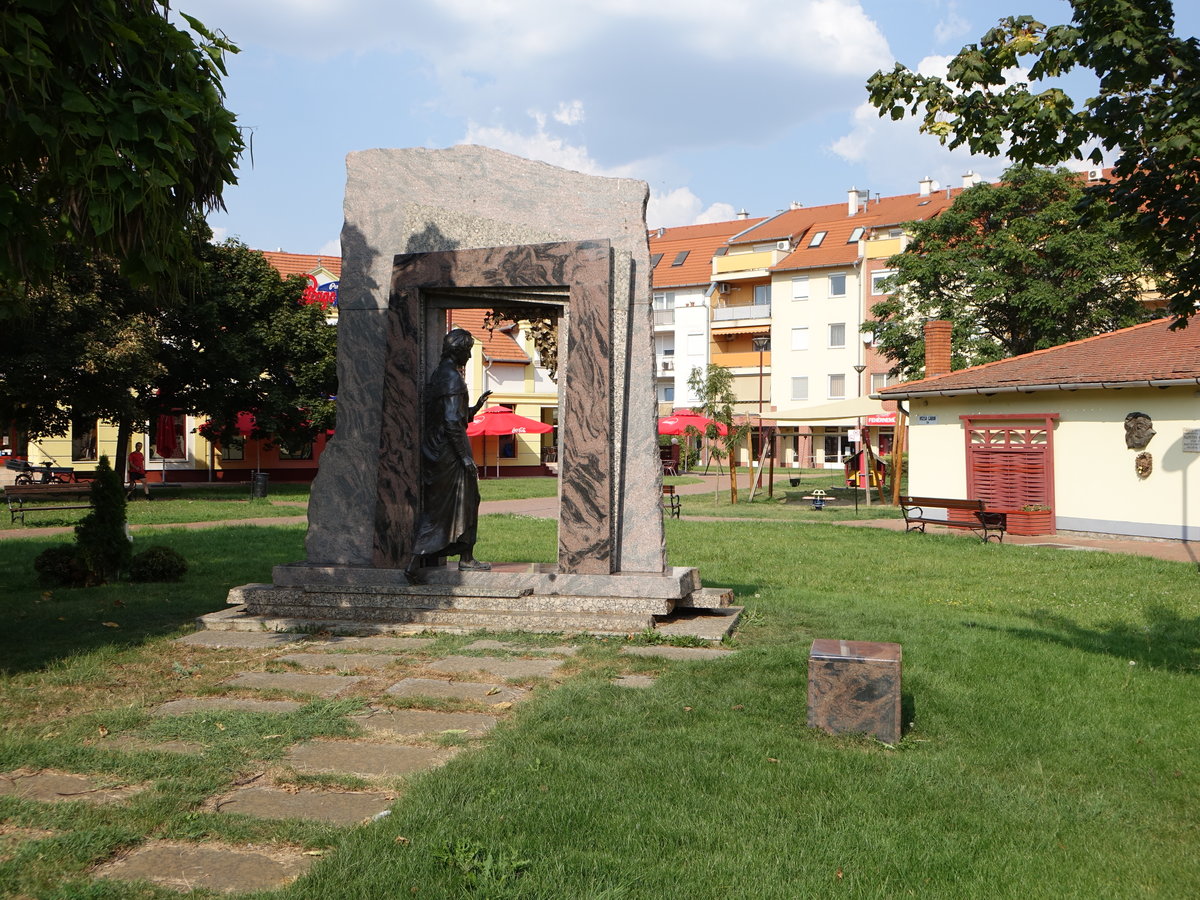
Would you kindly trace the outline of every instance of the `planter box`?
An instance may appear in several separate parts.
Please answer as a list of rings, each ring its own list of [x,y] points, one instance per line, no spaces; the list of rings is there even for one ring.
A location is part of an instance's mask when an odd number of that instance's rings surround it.
[[[1056,533],[1054,514],[1052,510],[1036,510],[1032,511],[1015,511],[1007,513],[1007,533],[1025,536],[1052,535]]]

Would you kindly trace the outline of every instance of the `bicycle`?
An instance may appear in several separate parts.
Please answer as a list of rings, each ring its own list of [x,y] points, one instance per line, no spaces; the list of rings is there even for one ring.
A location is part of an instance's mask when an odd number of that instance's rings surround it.
[[[74,470],[61,468],[55,468],[52,460],[48,460],[39,467],[32,465],[28,460],[11,458],[6,461],[6,467],[19,471],[14,480],[15,485],[29,485],[37,483],[45,484],[54,483],[69,483],[67,476]]]

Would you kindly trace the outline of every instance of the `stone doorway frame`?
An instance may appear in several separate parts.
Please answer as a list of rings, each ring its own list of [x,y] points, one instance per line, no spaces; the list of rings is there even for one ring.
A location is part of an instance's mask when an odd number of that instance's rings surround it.
[[[558,540],[558,572],[609,575],[617,571],[617,456],[614,452],[612,329],[613,250],[608,240],[594,240],[399,254],[394,259],[387,327],[387,348],[377,481],[380,499],[375,520],[373,565],[380,568],[402,568],[411,551],[420,504],[420,439],[423,384],[428,367],[438,357],[448,309],[527,303],[563,305],[565,317],[560,321],[559,382],[560,506]]]

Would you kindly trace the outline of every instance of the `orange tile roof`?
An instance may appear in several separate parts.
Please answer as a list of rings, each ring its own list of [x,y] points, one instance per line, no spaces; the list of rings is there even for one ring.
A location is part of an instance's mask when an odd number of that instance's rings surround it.
[[[650,255],[663,254],[652,272],[653,290],[709,284],[712,280],[712,258],[717,248],[725,244],[729,237],[762,221],[760,218],[660,229],[649,232]],[[684,262],[678,266],[671,265],[678,255],[685,250],[689,252]]]
[[[296,254],[279,251],[260,251],[277,271],[284,276],[297,274],[306,275],[313,272],[319,268],[324,268],[339,278],[341,273],[341,257],[325,255]]]
[[[867,228],[872,224],[866,216],[860,216],[848,217],[839,221],[815,223],[804,233],[797,248],[773,267],[771,271],[780,271],[852,264],[859,259],[859,245],[857,239],[851,243],[846,242],[857,227]],[[824,230],[826,234],[819,247],[810,247],[809,243],[815,235]]]
[[[988,392],[1006,388],[1041,388],[1062,385],[1080,387],[1107,387],[1143,385],[1154,382],[1200,382],[1200,328],[1196,325],[1174,331],[1169,330],[1170,319],[1164,318],[1105,334],[931,378],[894,385],[878,392],[887,399],[947,391]]]
[[[454,309],[449,312],[450,324],[469,331],[481,347],[485,361],[492,362],[527,364],[532,361],[528,353],[513,338],[507,331],[499,327],[491,331],[484,327],[484,320],[486,309]]]

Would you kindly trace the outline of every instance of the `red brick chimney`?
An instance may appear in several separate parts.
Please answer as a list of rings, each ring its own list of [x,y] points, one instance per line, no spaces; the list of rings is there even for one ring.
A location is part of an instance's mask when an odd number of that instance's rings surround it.
[[[952,322],[945,320],[930,320],[925,323],[924,328],[925,356],[925,368],[924,377],[928,378],[951,373],[951,344]]]

